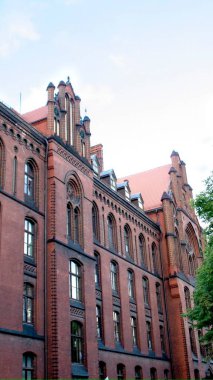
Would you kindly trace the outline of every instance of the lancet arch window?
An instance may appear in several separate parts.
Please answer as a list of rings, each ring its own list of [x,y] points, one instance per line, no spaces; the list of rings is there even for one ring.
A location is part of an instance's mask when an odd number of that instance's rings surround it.
[[[5,171],[5,150],[4,145],[1,139],[0,140],[0,188],[3,188],[4,187]]]
[[[24,182],[24,191],[25,201],[28,202],[35,204],[38,204],[38,188],[39,184],[38,179],[38,169],[36,163],[31,159],[25,163]]]
[[[100,241],[100,230],[99,213],[98,208],[95,202],[93,202],[92,211],[92,218],[93,234],[93,239],[97,241]]]
[[[132,235],[131,230],[128,224],[127,223],[124,227],[124,244],[125,254],[128,258],[128,256],[131,257],[133,256],[132,249]]]
[[[146,242],[144,237],[141,233],[139,236],[139,249],[140,259],[141,265],[145,266],[146,268],[147,266],[147,257],[146,246]]]
[[[83,246],[83,229],[82,210],[82,206],[81,193],[80,189],[78,185],[75,181],[71,180],[70,180],[67,185],[67,197],[66,220],[66,229],[68,242],[71,241],[76,244]]]
[[[197,264],[196,257],[199,256],[199,245],[193,228],[190,222],[187,226],[186,231],[186,243],[187,241],[186,248],[186,252],[188,260],[188,266],[189,274],[192,276],[194,276],[197,268]]]
[[[175,229],[176,238],[175,239],[175,246],[176,262],[177,266],[181,272],[183,270],[182,253],[181,245],[180,244],[179,235],[177,229]]]
[[[153,269],[154,273],[158,273],[159,272],[158,261],[157,252],[157,248],[155,243],[152,243],[152,248],[151,246],[152,253]]]
[[[116,224],[114,216],[111,214],[109,214],[107,218],[108,236],[109,249],[116,251],[117,249],[117,239],[116,228]]]

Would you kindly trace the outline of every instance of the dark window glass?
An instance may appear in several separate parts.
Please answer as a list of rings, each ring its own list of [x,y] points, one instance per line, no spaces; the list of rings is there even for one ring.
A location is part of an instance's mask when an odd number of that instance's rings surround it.
[[[148,279],[145,277],[143,277],[143,291],[144,301],[145,305],[149,305],[149,288]]]
[[[92,218],[93,234],[93,238],[98,241],[100,241],[99,224],[99,218],[97,206],[94,204],[92,208]]]
[[[143,235],[140,235],[139,238],[139,251],[141,263],[142,265],[147,266],[146,253],[146,248],[145,239]]]
[[[186,309],[192,308],[191,307],[191,303],[190,292],[188,288],[186,286],[184,289],[185,301],[186,305]]]
[[[142,368],[140,366],[136,366],[135,369],[135,380],[141,380],[142,378]]]
[[[111,286],[113,291],[118,292],[118,267],[116,263],[112,262],[110,264],[111,283]]]
[[[80,239],[79,241],[79,226],[80,216],[80,212],[78,208],[76,207],[74,210],[74,241],[75,243],[79,243]]]
[[[194,355],[197,355],[197,353],[195,339],[194,331],[190,326],[189,331],[190,343],[191,347],[191,351],[192,351]]]
[[[70,298],[81,301],[82,299],[82,286],[81,269],[80,265],[73,261],[70,261],[70,270],[69,274],[70,280]]]
[[[152,336],[151,323],[147,321],[146,323],[147,335],[147,341],[148,349],[151,350],[152,350]]]
[[[82,326],[79,322],[75,321],[72,321],[71,324],[71,348],[72,362],[82,364],[83,362],[83,330]]]
[[[169,370],[165,369],[167,370],[164,370],[164,380],[168,380],[169,378]]]
[[[108,234],[109,248],[114,250],[115,248],[114,239],[113,222],[112,217],[108,216],[107,220],[108,226]]]
[[[119,342],[121,341],[120,324],[120,316],[119,312],[115,311],[113,311],[113,316],[114,332],[114,338],[115,342]]]
[[[32,166],[29,162],[25,164],[25,169],[24,186],[24,192],[27,197],[32,200],[34,200],[34,171]]]
[[[33,355],[27,353],[23,355],[22,364],[22,380],[29,380],[34,379],[36,378],[35,373],[35,368],[34,364],[35,360]]]
[[[67,235],[68,239],[71,239],[72,235],[72,221],[71,223],[72,219],[72,208],[70,204],[67,204]]]
[[[162,310],[162,305],[161,292],[161,288],[160,284],[157,283],[156,286],[156,292],[157,304],[158,310],[161,314]]]
[[[153,269],[155,273],[158,273],[158,265],[157,252],[157,248],[155,244],[153,242],[152,247],[152,253],[153,265]]]
[[[131,328],[132,332],[132,338],[133,346],[136,346],[137,344],[137,329],[136,318],[134,317],[130,317]]]
[[[34,241],[35,235],[35,224],[31,221],[27,219],[25,219],[25,223],[24,242],[24,253],[25,255],[33,258],[35,256],[34,247],[35,243],[34,245],[35,239]]]
[[[161,324],[160,327],[160,336],[161,348],[162,352],[165,352],[165,345],[164,332],[164,328]]]
[[[27,283],[24,283],[23,296],[23,321],[24,323],[33,324],[34,300],[34,289],[32,285]]]
[[[131,255],[130,242],[130,231],[128,227],[126,225],[124,228],[124,240],[125,254],[130,256]]]
[[[119,364],[118,366],[117,364],[117,378],[118,380],[122,380],[125,379],[125,366],[123,364]]]
[[[151,380],[157,380],[157,370],[155,368],[151,368],[150,371],[150,376]]]
[[[95,280],[95,284],[98,286],[100,286],[100,258],[99,254],[95,253],[95,261],[96,259],[95,266],[94,274]]]
[[[98,304],[96,307],[96,323],[97,333],[97,337],[98,339],[102,339],[102,321],[101,308]]]
[[[13,178],[12,187],[12,191],[14,195],[16,194],[17,182],[17,157],[14,157],[13,164]]]
[[[101,361],[100,363],[99,361],[99,379],[104,380],[105,380],[106,376],[107,378],[106,369],[106,365],[105,363]]]

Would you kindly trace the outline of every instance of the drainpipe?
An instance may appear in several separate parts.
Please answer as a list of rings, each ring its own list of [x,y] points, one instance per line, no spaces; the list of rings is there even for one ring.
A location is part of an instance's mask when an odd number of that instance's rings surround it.
[[[48,357],[48,343],[47,324],[47,312],[48,308],[47,301],[47,277],[48,279],[47,272],[47,199],[48,193],[47,195],[48,177],[47,179],[48,171],[48,141],[45,137],[46,149],[45,156],[44,177],[44,334],[45,338],[44,347],[44,374],[45,379],[47,379],[48,373],[47,367]]]

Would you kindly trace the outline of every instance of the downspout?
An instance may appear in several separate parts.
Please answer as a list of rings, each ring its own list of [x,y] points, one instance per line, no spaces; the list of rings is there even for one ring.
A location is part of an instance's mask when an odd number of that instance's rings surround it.
[[[168,341],[170,357],[171,373],[172,376],[170,378],[174,379],[173,363],[172,356],[172,351],[170,339],[170,332],[168,320],[168,310],[166,297],[165,292],[165,279],[163,269],[162,259],[161,254],[161,250],[162,234],[162,230],[161,233],[161,237],[159,246],[160,256],[160,263],[162,276],[163,290],[163,294],[165,309],[166,322],[167,330]],[[156,210],[157,216],[158,218],[158,210]],[[160,223],[158,221],[159,225],[160,227]]]
[[[44,369],[45,379],[49,378],[48,377],[48,368],[47,364],[48,360],[48,344],[47,323],[47,313],[48,309],[47,300],[47,277],[48,279],[47,272],[47,201],[48,179],[47,177],[48,173],[48,141],[45,137],[46,147],[45,157],[44,176],[44,228],[44,335],[45,339],[44,344]]]

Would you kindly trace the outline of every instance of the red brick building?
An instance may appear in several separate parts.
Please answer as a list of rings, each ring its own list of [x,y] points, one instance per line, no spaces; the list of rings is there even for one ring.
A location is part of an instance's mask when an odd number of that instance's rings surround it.
[[[0,315],[0,373],[2,378],[47,378],[52,379],[67,378],[100,378],[137,379],[200,378],[205,377],[206,363],[203,359],[198,340],[197,332],[191,329],[190,321],[180,316],[192,302],[195,269],[202,260],[201,229],[189,202],[193,192],[187,181],[185,165],[176,151],[172,153],[170,165],[117,180],[114,170],[104,171],[102,144],[90,148],[90,120],[87,116],[82,120],[80,114],[80,98],[75,95],[69,79],[66,83],[60,81],[57,92],[52,82],[48,86],[47,105],[22,116],[0,102]]]

